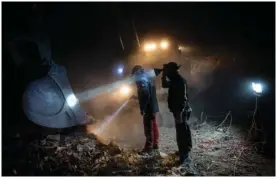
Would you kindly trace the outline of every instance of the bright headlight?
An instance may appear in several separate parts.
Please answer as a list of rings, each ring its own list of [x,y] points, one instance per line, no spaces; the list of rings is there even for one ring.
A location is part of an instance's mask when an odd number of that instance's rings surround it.
[[[163,40],[162,42],[161,40],[160,47],[163,49],[167,49],[169,45],[168,41]]]
[[[75,96],[76,95],[72,94],[67,97],[67,102],[70,107],[73,107],[77,104],[78,100]]]
[[[151,51],[156,50],[157,46],[155,43],[147,43],[149,44],[145,44],[144,49],[146,51]]]

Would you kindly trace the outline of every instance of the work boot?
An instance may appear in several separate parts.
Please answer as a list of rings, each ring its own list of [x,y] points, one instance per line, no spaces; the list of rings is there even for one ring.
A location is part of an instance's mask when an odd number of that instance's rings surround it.
[[[153,150],[153,149],[148,147],[144,147],[142,151],[138,152],[139,155],[148,155],[152,154]]]
[[[192,161],[191,157],[189,156],[187,156],[182,163],[182,165],[190,165]]]
[[[189,156],[189,152],[184,152],[186,153],[180,153],[180,165],[185,165],[186,166],[190,165],[192,160],[191,159],[190,154]]]
[[[154,157],[159,157],[157,158],[161,157],[159,149],[153,149],[152,153]]]
[[[153,151],[152,152],[155,157],[160,157],[161,155],[160,154],[159,147],[156,145],[153,146]]]
[[[185,176],[198,176],[199,174],[199,173],[196,168],[195,168],[191,158],[189,154],[190,153],[184,153],[181,157],[180,155],[181,160],[180,158],[180,164],[179,168],[180,166],[185,172],[186,173]]]

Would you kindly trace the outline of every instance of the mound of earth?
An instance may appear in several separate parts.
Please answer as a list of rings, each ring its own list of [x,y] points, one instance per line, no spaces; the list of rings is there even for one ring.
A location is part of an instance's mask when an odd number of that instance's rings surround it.
[[[161,157],[143,157],[138,154],[138,148],[133,148],[123,149],[116,145],[116,141],[112,141],[106,144],[102,143],[102,140],[92,134],[88,134],[85,132],[72,132],[69,134],[64,134],[48,135],[41,139],[35,139],[25,143],[18,134],[10,141],[10,145],[3,146],[3,175],[32,176],[34,175],[39,176],[101,176],[181,176],[188,175],[189,171],[177,165],[178,159],[176,153],[177,148],[174,137],[175,133],[174,128],[160,127],[160,145]],[[253,145],[246,143],[239,137],[239,133],[231,129],[227,132],[219,129],[215,130],[211,125],[203,124],[192,130],[193,134],[194,145],[192,155],[193,161],[193,165],[197,172],[196,175],[211,176],[216,176],[220,175],[229,176],[233,175],[244,176],[271,176],[275,175],[274,159],[266,159],[256,152]]]
[[[18,135],[15,137],[13,142],[18,144],[13,146],[13,150],[5,151],[6,157],[10,158],[9,163],[7,159],[5,161],[3,170],[5,175],[10,175],[27,176],[31,175],[42,176],[61,176],[65,175],[76,176],[110,176],[117,175],[130,176],[145,175],[149,176],[168,175],[176,175],[172,169],[176,160],[176,154],[160,157],[147,157],[145,158],[139,155],[137,151],[133,150],[124,151],[112,142],[107,145],[103,144],[95,135],[77,132],[70,135],[63,135],[59,134],[53,135],[49,135],[41,140],[35,140],[30,143],[23,144]],[[185,173],[183,172],[177,175],[185,175]]]

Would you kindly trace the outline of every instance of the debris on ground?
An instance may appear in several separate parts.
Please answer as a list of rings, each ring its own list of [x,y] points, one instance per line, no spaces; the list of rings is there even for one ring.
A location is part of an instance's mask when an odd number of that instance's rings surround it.
[[[3,149],[4,156],[3,165],[3,175],[18,176],[102,176],[183,176],[188,175],[213,176],[217,176],[221,175],[226,176],[236,175],[241,176],[271,176],[275,175],[274,160],[265,159],[261,155],[257,154],[253,147],[238,137],[238,133],[235,131],[224,133],[214,130],[206,124],[195,130],[192,130],[194,143],[193,150],[191,154],[192,162],[189,167],[179,166],[177,154],[177,147],[174,137],[175,132],[173,128],[168,128],[160,127],[160,156],[151,156],[145,157],[138,155],[138,149],[122,149],[113,140],[108,144],[101,143],[99,138],[92,134],[80,133],[75,133],[68,135],[57,134],[55,135],[49,135],[43,138],[24,143],[16,137],[11,141],[12,146],[5,146]],[[239,156],[240,149],[244,152]]]
[[[44,139],[34,141],[27,146],[22,156],[27,158],[21,158],[12,168],[13,175],[73,175],[96,176],[102,176],[125,175],[129,176],[146,175],[152,176],[159,175],[168,175],[176,160],[176,156],[173,156],[162,153],[163,157],[157,158],[152,157],[146,159],[138,155],[138,151],[133,150],[131,151],[125,151],[121,149],[115,144],[111,142],[110,144],[106,145],[99,142],[94,134],[85,134],[76,136],[66,137],[67,142],[63,143],[58,141],[56,136],[48,136]],[[67,141],[71,141],[70,145],[68,145]]]

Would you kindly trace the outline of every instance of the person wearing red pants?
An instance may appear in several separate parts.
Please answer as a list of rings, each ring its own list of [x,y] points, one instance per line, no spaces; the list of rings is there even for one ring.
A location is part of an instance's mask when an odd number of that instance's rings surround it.
[[[159,134],[156,117],[156,113],[145,113],[143,117],[144,130],[146,138],[146,142],[144,147],[144,151],[147,152],[147,151],[151,152],[152,148],[154,150],[158,150],[158,144]]]
[[[156,154],[160,153],[159,152],[158,147],[159,133],[157,124],[156,113],[159,112],[159,108],[157,99],[156,94],[156,88],[154,82],[154,80],[146,74],[144,70],[141,65],[136,65],[132,70],[132,76],[135,81],[137,87],[137,91],[140,108],[141,115],[143,116],[144,132],[146,139],[145,145],[141,153]]]

